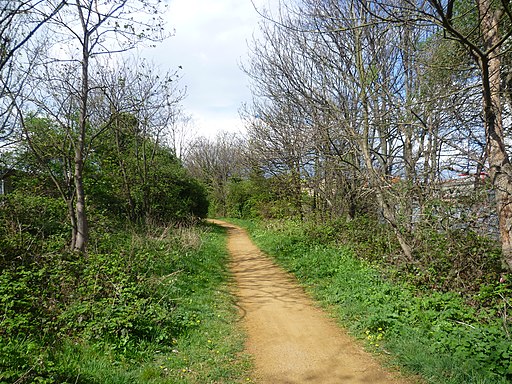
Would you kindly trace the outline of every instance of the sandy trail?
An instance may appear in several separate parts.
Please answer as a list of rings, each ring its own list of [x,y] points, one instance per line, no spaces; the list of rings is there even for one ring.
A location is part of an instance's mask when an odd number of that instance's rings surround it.
[[[252,243],[245,231],[233,225],[220,221],[213,221],[228,229],[228,248],[232,258],[232,268],[238,287],[237,294],[248,335],[247,350],[253,357],[255,365],[254,381],[259,384],[341,383],[346,384],[405,384],[411,382],[385,371],[377,362],[346,334],[324,312],[319,309],[290,276],[277,266]]]

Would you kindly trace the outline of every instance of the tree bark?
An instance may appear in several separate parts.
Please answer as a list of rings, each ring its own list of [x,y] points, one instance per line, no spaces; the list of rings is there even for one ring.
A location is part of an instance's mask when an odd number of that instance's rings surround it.
[[[82,44],[82,58],[81,67],[82,73],[80,97],[80,105],[79,118],[78,135],[75,149],[74,168],[74,177],[76,193],[76,241],[74,245],[74,250],[85,253],[89,237],[89,231],[86,210],[85,193],[83,181],[84,165],[84,157],[87,123],[87,116],[89,85],[89,32],[80,5],[77,0],[77,7],[84,32]]]
[[[77,229],[76,218],[74,202],[71,200],[67,201],[66,201],[68,208],[68,214],[70,219],[71,225],[71,238],[70,249],[75,249],[76,242],[77,236]]]
[[[499,45],[499,24],[502,11],[493,9],[490,0],[479,0],[478,4],[481,20],[481,31],[484,42],[484,49],[487,54],[479,59],[482,75],[484,121],[487,141],[487,150],[489,165],[489,173],[495,192],[501,242],[503,267],[512,271],[512,166],[505,147],[503,131],[502,110],[500,95],[501,85],[501,63]]]

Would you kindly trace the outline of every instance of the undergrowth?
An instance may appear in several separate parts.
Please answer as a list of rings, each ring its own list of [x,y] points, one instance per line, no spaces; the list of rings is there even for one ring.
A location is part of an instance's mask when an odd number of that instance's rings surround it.
[[[43,245],[33,248],[38,254],[22,254],[21,237],[7,243],[9,252],[18,252],[19,258],[4,254],[2,270],[0,274],[0,383],[202,383],[235,383],[244,381],[249,368],[248,358],[243,354],[243,335],[236,325],[237,312],[229,291],[224,231],[216,227],[204,225],[193,228],[154,228],[149,231],[108,231],[94,236],[97,240],[86,256],[68,252],[52,252],[57,234],[37,241],[53,241],[53,246]],[[31,234],[24,231],[24,238]]]
[[[342,323],[358,337],[366,340],[367,345],[375,351],[391,356],[391,360],[424,377],[427,382],[439,384],[460,384],[507,383],[512,381],[512,341],[509,334],[510,321],[498,309],[503,305],[508,306],[511,292],[510,286],[503,282],[491,287],[493,292],[482,292],[482,296],[504,297],[496,306],[476,309],[468,305],[458,292],[448,292],[420,289],[412,285],[410,281],[396,282],[386,281],[374,263],[356,258],[352,247],[333,244],[316,236],[311,236],[304,224],[291,222],[258,224],[237,221],[248,228],[254,240],[266,252],[273,256],[288,270],[296,275],[299,280],[316,297],[335,312]]]

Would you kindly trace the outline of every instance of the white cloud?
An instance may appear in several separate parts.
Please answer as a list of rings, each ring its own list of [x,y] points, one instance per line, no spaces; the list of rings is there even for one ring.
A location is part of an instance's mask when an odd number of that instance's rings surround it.
[[[259,17],[250,0],[174,0],[170,2],[167,20],[169,26],[175,29],[175,36],[171,37],[149,53],[157,64],[172,69],[182,66],[183,83],[188,89],[188,96],[184,103],[186,112],[192,114],[200,134],[210,135],[219,129],[238,131],[243,127],[238,115],[238,110],[241,104],[251,99],[247,78],[240,68],[239,63],[247,58],[247,44],[257,27]]]

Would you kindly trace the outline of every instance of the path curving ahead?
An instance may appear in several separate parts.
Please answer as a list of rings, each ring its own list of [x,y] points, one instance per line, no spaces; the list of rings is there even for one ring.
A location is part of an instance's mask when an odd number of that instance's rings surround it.
[[[321,310],[317,307],[290,275],[277,266],[253,244],[245,231],[234,225],[216,220],[211,221],[228,229],[228,249],[232,258],[232,270],[238,287],[237,294],[248,337],[246,348],[253,358],[255,366],[254,381],[259,384],[364,384],[403,384],[412,383],[386,371],[341,329]]]

